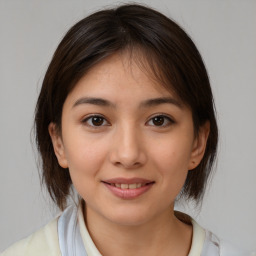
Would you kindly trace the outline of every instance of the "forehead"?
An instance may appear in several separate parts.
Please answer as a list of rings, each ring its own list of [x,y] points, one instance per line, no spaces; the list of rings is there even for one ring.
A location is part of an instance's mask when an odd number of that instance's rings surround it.
[[[145,59],[140,56],[126,52],[118,52],[104,59],[92,67],[76,84],[68,97],[78,96],[81,94],[94,94],[101,95],[102,97],[106,96],[120,95],[133,96],[135,101],[137,94],[141,97],[165,97],[170,96],[177,98],[170,85],[168,89],[156,78],[154,73],[149,66]]]

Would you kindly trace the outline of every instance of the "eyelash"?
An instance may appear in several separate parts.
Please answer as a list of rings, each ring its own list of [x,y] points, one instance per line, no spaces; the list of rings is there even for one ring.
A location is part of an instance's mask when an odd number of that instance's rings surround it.
[[[159,115],[156,115],[150,118],[150,119],[147,123],[151,121],[152,123],[153,121],[153,119],[156,118],[164,118],[164,121],[165,125],[158,126],[156,125],[151,125],[153,126],[163,128],[168,127],[176,122],[170,117],[166,115],[162,114],[157,114]],[[167,121],[167,125],[166,123]]]
[[[82,120],[82,123],[89,127],[94,128],[92,129],[97,129],[103,126],[108,126],[110,125],[108,121],[101,115],[96,114],[94,115],[89,116]],[[105,125],[102,125],[96,126],[92,124],[88,124],[88,123],[91,119],[91,122],[93,118],[100,118],[104,121],[102,122],[106,122],[109,124]]]
[[[98,115],[93,115],[89,116],[82,120],[82,123],[89,127],[93,128],[94,129],[98,129],[102,127],[102,126],[110,126],[109,122],[108,122],[104,116],[100,115],[96,114]],[[170,117],[166,115],[162,114],[158,114],[150,118],[146,123],[153,122],[153,119],[156,118],[164,118],[164,125],[156,126],[158,125],[150,125],[153,126],[163,128],[168,127],[176,122]],[[102,124],[98,126],[97,125],[89,124],[88,123],[91,119],[91,122],[93,118],[101,118],[103,122],[103,125]],[[105,122],[107,122],[108,123],[104,125]],[[167,125],[166,123],[167,121]]]

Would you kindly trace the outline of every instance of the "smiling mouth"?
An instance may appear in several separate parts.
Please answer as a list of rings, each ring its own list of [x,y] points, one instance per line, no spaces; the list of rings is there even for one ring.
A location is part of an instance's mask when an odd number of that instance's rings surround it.
[[[115,178],[107,180],[102,181],[102,182],[111,193],[117,197],[122,199],[123,200],[130,200],[138,198],[149,191],[155,183],[155,181],[145,179],[141,178],[135,178],[137,177],[129,179],[123,178]]]
[[[122,189],[134,189],[144,187],[152,184],[155,182],[141,183],[134,183],[130,184],[124,183],[112,183],[104,182],[103,180],[103,183],[110,185],[114,187],[116,187]]]

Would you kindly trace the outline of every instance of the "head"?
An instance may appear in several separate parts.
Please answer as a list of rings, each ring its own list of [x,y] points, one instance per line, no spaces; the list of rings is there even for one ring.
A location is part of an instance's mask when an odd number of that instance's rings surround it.
[[[216,154],[218,135],[213,98],[207,72],[197,48],[189,37],[177,24],[160,13],[149,8],[137,5],[124,5],[114,9],[110,9],[97,12],[80,21],[71,28],[63,38],[56,51],[46,73],[38,100],[35,114],[36,138],[39,151],[41,155],[43,172],[42,177],[54,202],[62,209],[64,208],[72,186],[69,170],[61,167],[56,157],[48,129],[50,124],[54,124],[60,137],[62,133],[62,114],[64,104],[68,96],[74,89],[81,79],[95,66],[110,57],[118,53],[124,55],[139,66],[160,86],[174,94],[187,108],[191,110],[195,138],[199,135],[200,129],[207,123],[210,128],[207,143],[202,159],[194,169],[188,171],[181,193],[185,198],[194,200],[198,202],[202,199],[212,168]]]

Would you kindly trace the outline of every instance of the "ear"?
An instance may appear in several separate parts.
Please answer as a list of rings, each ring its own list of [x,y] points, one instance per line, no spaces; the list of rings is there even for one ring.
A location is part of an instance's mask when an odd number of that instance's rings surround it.
[[[188,168],[188,170],[191,170],[197,167],[200,163],[204,155],[210,130],[210,124],[208,120],[205,124],[200,127],[198,135],[194,140],[193,146],[191,154],[190,162]]]
[[[68,168],[68,163],[65,154],[63,142],[59,131],[57,131],[57,128],[55,123],[50,123],[48,127],[48,129],[52,142],[55,154],[58,160],[59,165],[63,168]]]

